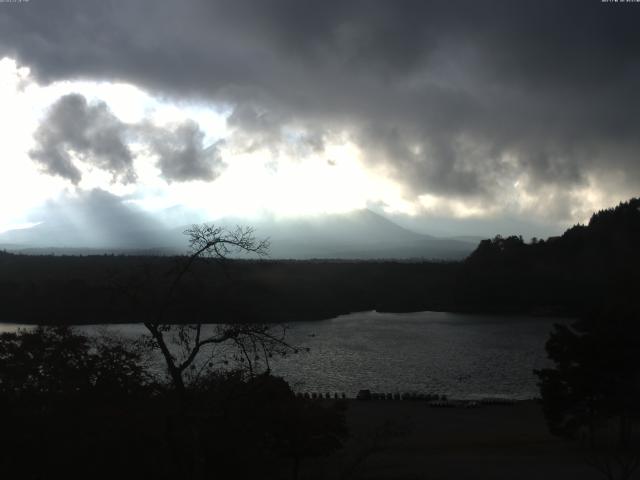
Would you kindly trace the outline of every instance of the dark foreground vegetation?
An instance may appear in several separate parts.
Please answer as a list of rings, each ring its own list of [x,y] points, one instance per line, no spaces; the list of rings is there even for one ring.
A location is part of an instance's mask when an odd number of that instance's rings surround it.
[[[558,237],[527,242],[520,237],[499,237],[483,241],[464,262],[309,261],[197,259],[182,280],[165,315],[175,322],[277,322],[328,318],[349,312],[371,310],[399,312],[429,310],[580,315],[610,296],[630,299],[640,281],[640,199],[633,199],[615,208],[595,213],[587,225],[577,225]],[[140,322],[147,311],[158,304],[179,270],[184,257],[120,256],[31,256],[0,253],[0,314],[4,321],[45,324]]]
[[[637,359],[640,354],[640,308],[635,300],[627,299],[623,303],[617,298],[609,300],[582,317],[572,325],[556,325],[546,345],[548,356],[553,362],[553,367],[534,372],[539,379],[543,410],[549,430],[556,435],[577,444],[587,464],[593,467],[609,480],[626,480],[634,477],[640,465],[640,364]]]
[[[61,478],[77,479],[276,478],[297,478],[310,464],[340,448],[347,435],[343,403],[337,401],[313,402],[296,397],[285,381],[265,373],[250,374],[246,368],[221,371],[210,370],[188,385],[184,392],[178,392],[170,379],[152,375],[145,365],[140,345],[105,339],[89,339],[64,327],[42,328],[0,335],[0,469],[4,478],[38,479]]]

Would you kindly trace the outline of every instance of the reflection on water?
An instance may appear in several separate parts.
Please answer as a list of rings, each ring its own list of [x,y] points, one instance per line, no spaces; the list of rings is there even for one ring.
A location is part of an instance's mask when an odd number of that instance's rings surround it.
[[[382,392],[402,392],[411,391],[446,394],[456,398],[473,398],[487,396],[505,396],[513,398],[530,398],[538,395],[533,369],[545,367],[547,363],[544,345],[553,324],[568,320],[528,317],[474,315],[434,312],[423,312],[400,314],[391,313],[363,312],[338,317],[330,320],[290,324],[287,336],[290,343],[309,348],[309,352],[274,361],[272,365],[273,372],[284,377],[298,390],[314,392],[345,392],[352,397],[361,387]],[[96,336],[105,332],[117,333],[129,338],[134,338],[146,332],[141,324],[119,325],[80,327],[84,331]],[[0,325],[0,332],[15,329],[17,325]]]
[[[277,362],[274,370],[302,389],[312,391],[344,391],[353,396],[361,387],[381,392],[410,391],[444,393],[456,398],[469,398],[500,395],[516,398],[529,398],[539,395],[532,370],[548,365],[544,345],[554,322],[566,322],[566,320],[523,317],[465,315],[435,312],[423,312],[404,314],[387,314],[364,312],[340,317],[322,322],[307,322],[295,326],[291,331],[290,338],[311,348],[311,353]]]

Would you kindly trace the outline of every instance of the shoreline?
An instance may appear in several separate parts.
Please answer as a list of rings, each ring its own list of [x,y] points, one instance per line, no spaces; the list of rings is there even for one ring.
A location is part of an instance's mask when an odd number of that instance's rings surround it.
[[[260,321],[256,322],[271,325],[292,324],[304,322],[319,322],[338,319],[345,316],[369,313],[382,314],[394,314],[399,315],[406,314],[435,313],[454,314],[468,316],[485,316],[489,315],[501,318],[510,316],[525,317],[532,319],[548,320],[557,318],[575,320],[580,317],[576,314],[552,310],[546,311],[526,311],[516,310],[512,311],[500,310],[439,309],[434,308],[430,309],[410,310],[402,310],[370,309],[341,312],[329,316],[323,315],[311,316],[294,320],[289,319]],[[43,322],[23,320],[19,321],[0,321],[0,326],[45,326],[94,327],[114,325],[144,325],[144,322],[127,319],[119,321],[57,322]],[[203,325],[214,325],[240,323],[253,323],[242,320],[237,322],[217,321],[210,321],[198,322]],[[169,325],[188,325],[191,323],[179,322],[165,322]]]

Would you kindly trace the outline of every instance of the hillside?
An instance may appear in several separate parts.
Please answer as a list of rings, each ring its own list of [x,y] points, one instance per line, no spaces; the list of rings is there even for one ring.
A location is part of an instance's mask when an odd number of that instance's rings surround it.
[[[581,311],[605,299],[620,302],[628,302],[635,298],[634,287],[640,284],[640,198],[634,198],[615,207],[594,213],[587,225],[577,225],[567,230],[562,236],[525,243],[521,237],[496,237],[491,240],[483,240],[465,262],[458,290],[457,303],[471,309],[482,308],[510,309],[515,307],[532,309]]]

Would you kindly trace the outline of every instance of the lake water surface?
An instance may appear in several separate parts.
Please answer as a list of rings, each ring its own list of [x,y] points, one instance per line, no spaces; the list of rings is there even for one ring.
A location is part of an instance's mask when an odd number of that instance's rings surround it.
[[[308,347],[310,351],[272,362],[273,373],[287,379],[296,390],[312,392],[344,392],[353,397],[359,389],[365,388],[380,392],[415,392],[446,394],[454,398],[475,398],[498,396],[521,399],[539,396],[533,370],[549,365],[543,348],[554,323],[568,323],[567,319],[514,316],[472,315],[439,312],[395,313],[361,312],[322,321],[291,323],[287,335],[288,342],[303,347]],[[95,335],[106,331],[134,338],[146,332],[141,324],[118,325],[79,327],[83,331]],[[14,330],[17,325],[0,324],[0,331]]]
[[[310,353],[278,363],[274,370],[279,371],[294,384],[298,381],[303,389],[311,391],[343,391],[354,395],[360,387],[382,392],[410,391],[440,393],[456,398],[479,398],[487,396],[502,396],[521,399],[539,396],[535,377],[532,371],[549,365],[544,346],[554,323],[567,323],[567,319],[553,319],[534,317],[467,315],[437,312],[424,312],[401,314],[366,312],[342,316],[331,320],[295,325],[290,338],[303,342],[311,348]]]

